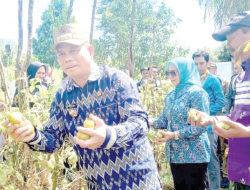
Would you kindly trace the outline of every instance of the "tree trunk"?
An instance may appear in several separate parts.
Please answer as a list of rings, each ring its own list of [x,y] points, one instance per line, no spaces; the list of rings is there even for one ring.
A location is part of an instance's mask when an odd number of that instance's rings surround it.
[[[28,17],[28,25],[27,23],[28,29],[28,40],[27,55],[25,65],[23,66],[23,70],[26,71],[29,65],[32,53],[32,37],[33,21],[33,12],[34,0],[29,0],[29,4]]]
[[[155,35],[156,21],[153,26],[153,34],[152,45],[151,49],[150,64],[150,79],[152,75],[153,58],[154,54],[154,49],[155,39]]]
[[[95,16],[95,12],[97,1],[98,0],[94,0],[92,12],[91,28],[90,35],[90,40],[89,38],[90,45],[92,43],[93,37],[94,24]]]
[[[26,96],[25,93],[21,93],[22,90],[26,88],[26,78],[27,80],[26,74],[26,70],[24,71],[22,67],[22,63],[20,61],[22,52],[23,42],[23,12],[22,8],[23,2],[22,0],[18,0],[18,21],[19,33],[19,37],[18,50],[16,63],[17,69],[15,72],[15,75],[18,92],[18,103],[19,109],[20,111],[24,110],[24,108],[28,109],[28,105],[26,100]]]
[[[134,26],[135,16],[135,12],[136,0],[133,0],[132,8],[131,17],[131,22],[130,37],[130,42],[129,57],[130,61],[129,59],[129,74],[131,78],[133,77],[134,69],[134,65],[133,50],[133,44]]]
[[[19,40],[18,45],[18,49],[16,63],[18,71],[19,70],[21,70],[21,67],[22,65],[20,61],[22,52],[23,42],[23,11],[22,6],[23,2],[22,0],[18,0],[18,25],[19,37],[18,42]]]
[[[70,0],[70,5],[68,11],[67,20],[67,24],[71,23],[70,22],[70,18],[73,11],[73,8],[74,0]]]

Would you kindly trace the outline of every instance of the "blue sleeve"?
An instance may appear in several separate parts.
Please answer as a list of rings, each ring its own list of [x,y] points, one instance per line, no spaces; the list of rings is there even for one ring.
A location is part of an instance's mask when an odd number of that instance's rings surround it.
[[[168,125],[168,121],[164,115],[163,113],[162,115],[153,122],[153,128],[158,129],[166,129]]]
[[[190,100],[190,108],[193,108],[206,113],[209,113],[209,97],[207,93],[203,90],[201,91],[196,91],[194,92],[189,96]],[[189,139],[187,138],[192,138],[196,136],[199,136],[203,133],[207,131],[208,127],[197,127],[193,126],[186,122],[183,124],[186,126],[179,130],[180,138]],[[186,112],[185,114],[187,114]]]
[[[219,80],[217,78],[213,78],[211,81],[212,83],[211,88],[213,89],[211,89],[213,93],[215,102],[214,104],[210,106],[210,115],[216,115],[219,111],[223,110],[222,109],[226,104],[226,103],[222,87]]]
[[[59,149],[61,146],[64,140],[65,136],[64,124],[62,114],[58,104],[55,98],[51,105],[50,112],[50,118],[49,120],[44,127],[44,131],[36,130],[36,136],[31,142],[27,143],[32,150],[51,153]]]
[[[107,126],[107,131],[111,137],[106,148],[114,147],[118,148],[120,147],[133,146],[137,140],[138,141],[143,138],[147,137],[148,131],[149,131],[148,116],[144,110],[141,101],[136,84],[128,76],[124,74],[119,76],[118,80],[114,84],[117,88],[118,113],[120,118],[120,124],[108,127]]]

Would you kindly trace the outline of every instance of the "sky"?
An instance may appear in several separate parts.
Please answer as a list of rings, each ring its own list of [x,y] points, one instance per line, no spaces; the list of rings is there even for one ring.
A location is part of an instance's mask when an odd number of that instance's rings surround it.
[[[205,47],[215,48],[221,45],[221,43],[214,40],[211,35],[214,31],[214,24],[212,18],[208,18],[204,24],[204,12],[197,4],[194,0],[166,0],[166,4],[172,8],[176,16],[182,20],[175,32],[173,39],[177,41],[181,45],[186,47],[190,47],[191,51],[195,51],[197,48],[201,49]],[[0,0],[0,39],[5,39],[8,44],[8,41],[13,41],[18,42],[18,0]],[[93,1],[87,0],[75,0],[72,15],[74,15],[78,24],[84,25],[90,28],[91,23],[92,9],[92,5]],[[33,35],[35,35],[35,31],[41,24],[41,16],[50,3],[50,0],[34,0],[33,23]],[[27,44],[27,30],[28,8],[28,0],[23,0],[23,19],[24,41],[24,51],[26,50]],[[66,0],[69,5],[70,0]]]

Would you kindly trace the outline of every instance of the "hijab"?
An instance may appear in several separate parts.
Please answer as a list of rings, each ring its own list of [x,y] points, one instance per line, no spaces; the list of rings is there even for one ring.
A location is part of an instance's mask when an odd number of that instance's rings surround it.
[[[188,84],[192,85],[196,85],[201,86],[201,81],[200,76],[198,72],[197,67],[195,64],[194,60],[187,58],[182,57],[178,57],[173,59],[166,64],[166,69],[168,72],[169,66],[171,63],[177,70],[179,74],[180,79],[180,83],[175,88],[178,93],[182,88]]]
[[[39,68],[43,66],[45,69],[46,71],[46,69],[45,65],[39,62],[34,62],[30,64],[27,70],[27,75],[29,83],[31,79],[34,79],[37,72]]]

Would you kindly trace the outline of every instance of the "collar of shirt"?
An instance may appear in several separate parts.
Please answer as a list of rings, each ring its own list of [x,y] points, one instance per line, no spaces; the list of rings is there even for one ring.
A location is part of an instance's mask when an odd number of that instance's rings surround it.
[[[89,81],[94,81],[98,80],[101,76],[101,72],[102,74],[101,70],[98,65],[94,62],[92,62],[91,68],[91,72],[85,84]],[[66,86],[67,90],[69,91],[73,90],[73,87],[79,88],[79,87],[74,81],[72,78],[69,78],[67,83]]]

